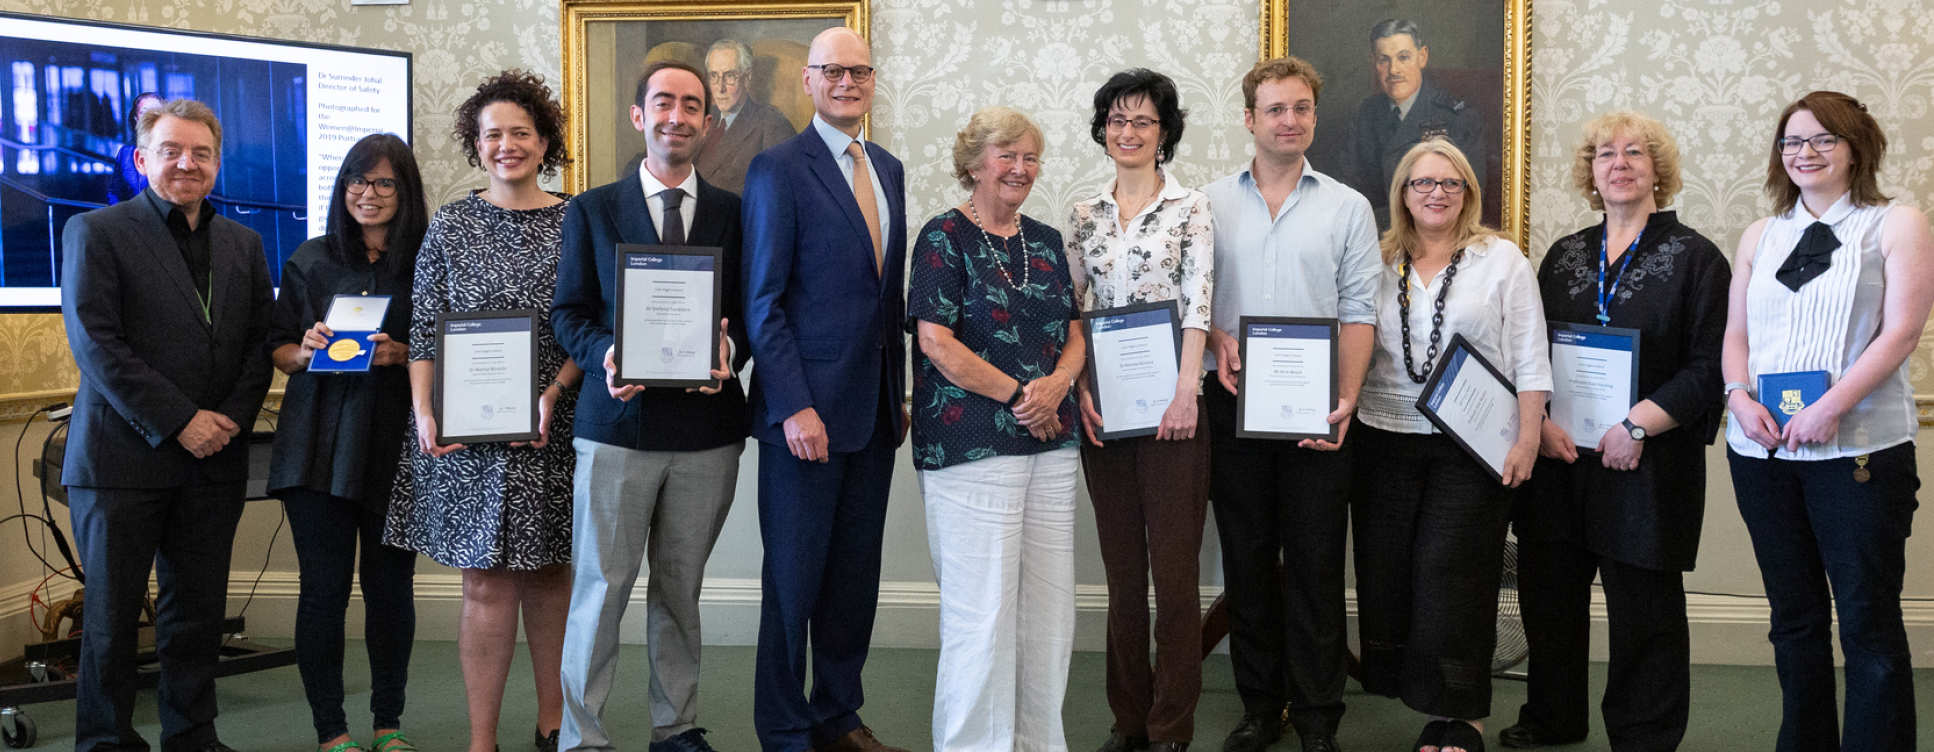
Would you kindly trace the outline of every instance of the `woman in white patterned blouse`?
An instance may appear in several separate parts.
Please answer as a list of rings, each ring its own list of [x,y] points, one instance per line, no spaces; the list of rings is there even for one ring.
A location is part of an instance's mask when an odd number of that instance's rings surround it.
[[[1200,690],[1198,559],[1207,501],[1209,453],[1207,431],[1197,431],[1201,367],[1211,312],[1213,232],[1207,199],[1201,192],[1180,186],[1158,166],[1171,160],[1182,133],[1184,116],[1173,81],[1159,73],[1138,68],[1116,74],[1095,93],[1091,135],[1116,164],[1116,178],[1106,192],[1073,206],[1067,252],[1081,310],[1093,311],[1145,303],[1175,305],[1183,333],[1178,380],[1154,435],[1101,441],[1096,436],[1106,430],[1088,382],[1079,391],[1088,444],[1082,447],[1083,468],[1094,507],[1109,591],[1107,696],[1116,720],[1103,752],[1185,749],[1192,736],[1194,707]],[[1147,589],[1152,572],[1156,594],[1156,662],[1149,664]]]

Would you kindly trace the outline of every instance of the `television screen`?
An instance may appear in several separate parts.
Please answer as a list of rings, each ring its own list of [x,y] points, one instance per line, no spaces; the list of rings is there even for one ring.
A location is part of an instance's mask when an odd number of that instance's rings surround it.
[[[0,96],[0,310],[52,310],[60,306],[61,233],[71,216],[138,196],[147,183],[134,166],[134,123],[140,109],[156,99],[193,98],[210,105],[223,125],[222,163],[210,200],[219,212],[261,234],[270,272],[278,279],[283,260],[305,239],[324,233],[334,176],[348,148],[369,132],[390,132],[411,139],[411,56],[405,52],[339,47],[7,13],[0,13],[0,63],[7,75]]]

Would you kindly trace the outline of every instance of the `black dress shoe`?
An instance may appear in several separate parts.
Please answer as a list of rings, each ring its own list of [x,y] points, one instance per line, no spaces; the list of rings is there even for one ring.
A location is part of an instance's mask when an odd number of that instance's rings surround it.
[[[1551,745],[1576,743],[1584,740],[1585,734],[1567,738],[1560,738],[1540,726],[1529,723],[1521,723],[1504,729],[1499,734],[1499,743],[1506,748],[1531,749]]]
[[[1226,737],[1222,747],[1223,752],[1261,752],[1279,739],[1281,735],[1281,723],[1278,716],[1259,714],[1245,714],[1238,725]]]
[[[1318,735],[1314,734],[1300,735],[1301,745],[1301,752],[1341,752],[1341,748],[1333,734]]]
[[[555,729],[547,735],[539,731],[534,730],[534,745],[539,752],[558,752],[560,729]]]
[[[1150,752],[1186,752],[1189,746],[1189,742],[1178,742],[1169,741],[1165,742],[1155,742],[1149,747]]]
[[[1096,752],[1139,752],[1149,749],[1150,743],[1146,736],[1130,736],[1115,730],[1111,730],[1110,737]]]
[[[237,752],[218,740],[211,741],[198,748],[196,752]]]

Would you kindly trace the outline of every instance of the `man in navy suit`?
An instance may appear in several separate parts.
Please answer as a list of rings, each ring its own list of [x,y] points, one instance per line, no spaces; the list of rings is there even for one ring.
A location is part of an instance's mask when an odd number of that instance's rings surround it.
[[[647,639],[651,676],[652,752],[711,752],[696,722],[701,631],[698,600],[706,564],[731,505],[747,429],[744,397],[734,374],[748,353],[739,311],[740,199],[698,178],[693,161],[708,129],[709,94],[699,71],[681,62],[656,62],[638,80],[630,118],[645,137],[646,157],[637,171],[578,196],[566,210],[552,321],[559,342],[586,371],[578,402],[574,444],[577,457],[574,486],[573,586],[563,654],[562,677],[565,706],[558,745],[563,750],[616,750],[601,721],[616,669],[618,630],[643,558],[648,554]],[[723,316],[713,377],[719,386],[690,389],[620,386],[614,383],[614,327],[617,311],[616,251],[619,243],[719,247]]]
[[[816,112],[810,128],[756,156],[748,168],[744,206],[747,329],[756,366],[750,392],[752,435],[759,440],[759,510],[764,551],[762,612],[755,681],[755,726],[765,751],[893,750],[878,741],[856,714],[863,701],[861,678],[877,602],[882,533],[895,450],[904,437],[905,352],[904,319],[905,193],[902,164],[878,145],[861,139],[862,120],[870,108],[875,87],[868,44],[850,28],[832,28],[814,38],[802,76]],[[809,654],[814,685],[809,699],[804,689]]]
[[[216,738],[214,689],[233,536],[244,502],[249,448],[237,435],[253,424],[271,377],[265,347],[273,295],[259,235],[217,214],[206,200],[221,164],[221,127],[213,112],[199,101],[171,99],[138,119],[136,164],[149,183],[145,191],[119,204],[74,216],[63,229],[62,316],[80,376],[62,474],[87,585],[77,686],[76,751],[149,748],[132,725],[139,620],[151,566],[157,573],[156,651],[162,667],[158,698],[164,752],[231,752]]]

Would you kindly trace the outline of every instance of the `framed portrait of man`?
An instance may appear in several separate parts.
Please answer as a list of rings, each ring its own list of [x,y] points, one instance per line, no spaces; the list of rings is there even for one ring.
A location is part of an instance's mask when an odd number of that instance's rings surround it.
[[[1389,228],[1389,198],[1395,167],[1411,146],[1426,138],[1445,138],[1456,144],[1471,162],[1480,183],[1485,222],[1525,246],[1527,229],[1526,180],[1528,169],[1528,43],[1530,0],[1370,0],[1350,4],[1309,0],[1261,0],[1261,59],[1293,54],[1313,64],[1323,77],[1311,164],[1352,186],[1371,200],[1380,230]]]
[[[561,22],[563,61],[563,104],[569,117],[568,149],[575,162],[564,169],[564,188],[573,194],[635,172],[643,154],[643,139],[632,118],[637,80],[648,64],[664,60],[684,62],[703,72],[710,92],[712,123],[694,164],[702,179],[734,193],[742,192],[746,169],[755,154],[798,133],[809,124],[814,108],[800,81],[810,42],[817,33],[833,26],[847,26],[868,37],[868,1],[806,2],[767,0],[658,0],[640,3],[609,0],[563,0]]]

